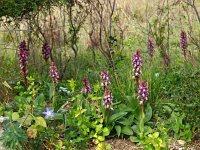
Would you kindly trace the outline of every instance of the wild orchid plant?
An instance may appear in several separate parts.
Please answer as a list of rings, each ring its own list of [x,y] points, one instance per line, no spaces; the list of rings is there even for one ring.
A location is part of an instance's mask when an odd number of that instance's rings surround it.
[[[150,63],[152,61],[154,53],[154,47],[152,39],[149,38],[148,41],[147,46],[148,52],[150,59]]]
[[[87,100],[88,98],[88,97],[91,91],[91,88],[89,80],[86,78],[84,78],[83,81],[83,89],[82,87],[81,92],[83,92],[87,95],[85,96]]]
[[[26,44],[26,42],[24,41],[20,43],[19,50],[19,60],[21,71],[22,74],[24,79],[26,90],[28,89],[28,82],[27,77],[28,71],[27,67],[28,63],[28,54],[29,56],[28,50]]]
[[[112,93],[109,88],[110,82],[110,77],[108,73],[109,72],[103,71],[102,70],[100,77],[101,75],[101,79],[102,81],[101,86],[103,87],[104,93],[104,99],[103,97],[104,101],[104,108],[107,109],[112,109],[112,102],[113,98]]]
[[[104,115],[103,115],[106,125],[108,122],[110,114],[110,109],[111,111],[113,109],[112,104],[113,98],[112,93],[109,88],[110,82],[110,77],[108,72],[106,71],[102,71],[100,75],[101,79],[101,85],[103,88],[104,95],[103,98],[104,111]]]
[[[51,64],[50,65],[50,75],[53,82],[53,86],[54,88],[52,96],[53,100],[53,105],[55,108],[55,103],[56,103],[55,101],[56,87],[57,84],[60,79],[60,76],[57,68],[55,64],[54,57],[53,59],[52,51],[48,43],[46,41],[43,45],[42,50],[42,54],[45,61],[47,62],[50,57]]]
[[[56,104],[55,98],[56,90],[56,86],[60,78],[59,73],[56,66],[54,61],[52,60],[51,59],[50,71],[50,75],[52,79],[54,88],[52,98],[53,96],[53,104],[54,108]]]
[[[187,35],[185,31],[182,31],[180,35],[180,46],[182,50],[183,56],[184,54],[185,62],[187,59]]]

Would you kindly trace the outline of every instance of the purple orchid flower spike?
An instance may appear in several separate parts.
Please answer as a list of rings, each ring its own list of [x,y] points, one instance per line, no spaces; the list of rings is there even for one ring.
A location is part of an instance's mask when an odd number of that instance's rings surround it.
[[[28,54],[29,56],[28,50],[26,44],[26,42],[24,41],[20,43],[19,50],[19,55],[18,53],[19,57],[19,61],[22,75],[23,75],[25,83],[26,89],[27,91],[28,87],[28,81],[27,79],[28,71],[27,67],[28,63]]]
[[[146,81],[141,81],[138,91],[138,98],[140,101],[140,105],[144,105],[144,101],[145,102],[148,100],[149,96],[149,91],[148,86]]]
[[[84,78],[83,81],[83,88],[81,89],[81,93],[82,92],[86,93],[86,97],[87,99],[91,91],[91,88],[89,80],[86,78]]]
[[[110,82],[110,77],[108,72],[106,71],[102,71],[100,75],[100,76],[102,80],[101,86],[103,87],[104,91],[109,88]]]
[[[46,41],[43,45],[42,49],[42,53],[44,60],[45,58],[46,63],[51,56],[51,60],[52,58],[51,53],[51,49],[47,42]]]
[[[56,66],[54,61],[51,61],[50,72],[51,77],[54,83],[57,83],[58,82],[60,78],[57,67]]]
[[[51,108],[52,109],[46,108],[46,111],[41,114],[47,115],[45,117],[46,119],[51,118],[55,117],[54,116],[54,110]]]
[[[139,48],[132,56],[132,60],[133,72],[133,78],[134,78],[136,83],[136,87],[139,88],[139,84],[140,76],[142,72],[141,69],[143,61],[142,62],[141,51]]]
[[[187,46],[188,45],[187,42],[187,33],[184,31],[182,31],[180,35],[180,46],[182,50],[183,54],[185,58],[186,61]]]
[[[148,42],[147,46],[148,50],[148,54],[149,54],[151,60],[152,60],[154,53],[154,47],[152,39],[149,39]]]
[[[109,109],[113,110],[112,106],[113,96],[111,91],[107,89],[105,92],[104,96],[103,100],[104,98],[104,105],[105,109]]]

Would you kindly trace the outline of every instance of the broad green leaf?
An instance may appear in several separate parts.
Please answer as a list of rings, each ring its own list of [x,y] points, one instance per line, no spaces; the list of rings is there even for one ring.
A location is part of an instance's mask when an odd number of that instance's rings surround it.
[[[17,112],[13,112],[12,115],[12,119],[13,121],[17,121],[19,118],[19,113]]]
[[[105,150],[106,146],[105,142],[103,140],[101,143],[100,141],[97,145],[96,150]]]
[[[46,128],[47,126],[45,119],[42,117],[36,117],[35,120],[35,122],[37,126],[41,126]]]
[[[54,118],[52,119],[57,120],[62,120],[63,118],[63,114],[59,113],[54,113]]]
[[[40,95],[35,98],[34,103],[35,106],[46,106],[44,105],[45,103],[45,97],[43,93],[40,94]]]
[[[117,121],[119,123],[123,125],[128,126],[132,125],[133,121],[131,118],[122,118],[121,120]]]
[[[133,131],[137,134],[141,133],[140,132],[140,131],[137,125],[134,125],[131,127]]]
[[[103,136],[108,136],[110,133],[109,129],[106,127],[104,127],[103,130]]]
[[[135,143],[141,142],[140,141],[140,139],[139,138],[134,136],[130,136],[130,140]]]
[[[49,99],[52,99],[53,95],[54,88],[53,84],[49,84]]]
[[[68,80],[69,85],[72,92],[76,91],[75,90],[76,85],[74,80],[72,79],[70,80]]]
[[[30,126],[33,119],[34,118],[30,115],[29,114],[27,118],[27,116],[23,116],[23,117],[18,119],[17,121],[22,124],[26,126]]]
[[[95,128],[96,133],[100,133],[98,132],[102,131],[103,124],[102,126],[102,124],[98,124],[97,126],[96,124],[96,130]]]
[[[105,137],[103,136],[99,136],[97,137],[98,141],[102,142],[105,141]]]
[[[132,108],[127,107],[127,104],[119,104],[118,107],[120,112],[132,112]]]
[[[40,94],[40,95],[35,98],[34,103],[34,108],[35,106],[34,113],[36,115],[40,115],[42,113],[45,108],[46,104],[45,99],[45,97],[43,93]]]
[[[113,114],[109,119],[109,123],[110,123],[114,122],[118,120],[127,114],[127,112],[120,112]]]
[[[121,126],[120,125],[116,125],[115,127],[118,137],[120,136],[121,132]]]
[[[144,126],[144,134],[147,135],[153,132],[153,129],[149,126]]]
[[[126,135],[133,135],[133,131],[130,126],[123,126],[121,132]]]
[[[150,134],[147,136],[151,138],[154,139],[158,138],[159,134],[159,132],[154,132],[153,134]]]
[[[61,140],[59,140],[56,145],[56,148],[60,150],[62,149],[63,143]]]
[[[111,145],[110,144],[106,144],[106,150],[111,150]]]
[[[155,132],[154,134],[153,132],[153,138],[158,138],[159,134],[159,132]]]
[[[148,103],[145,108],[145,116],[144,123],[148,122],[152,117],[152,109],[149,103]]]
[[[32,126],[28,128],[27,131],[27,136],[30,138],[34,138],[34,140],[37,136],[37,129],[34,127]]]
[[[127,107],[132,110],[133,114],[137,120],[139,120],[140,112],[140,108],[139,101],[135,98],[132,96],[126,96],[128,106],[127,104]]]

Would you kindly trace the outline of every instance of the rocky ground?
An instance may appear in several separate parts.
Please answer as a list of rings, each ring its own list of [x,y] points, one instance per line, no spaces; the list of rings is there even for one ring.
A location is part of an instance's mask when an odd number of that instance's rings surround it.
[[[143,148],[137,146],[137,145],[126,139],[127,140],[123,139],[110,139],[112,140],[108,140],[107,143],[111,145],[111,150],[143,150]],[[169,149],[172,150],[200,150],[200,141],[196,141],[192,143],[187,145],[184,141],[179,141],[181,140],[173,142],[172,142]],[[95,150],[95,146],[92,147],[87,150]]]
[[[111,150],[143,150],[142,148],[137,146],[137,145],[130,141],[126,139],[110,139],[106,141],[111,146]],[[170,150],[200,150],[200,141],[196,141],[191,143],[191,144],[186,145],[184,141],[179,141],[181,140],[173,142],[172,142],[170,146]],[[1,141],[0,143],[0,150],[5,150],[7,149],[3,148]],[[0,125],[0,136],[2,135],[3,129]],[[92,146],[92,147],[87,150],[95,150],[95,146]]]

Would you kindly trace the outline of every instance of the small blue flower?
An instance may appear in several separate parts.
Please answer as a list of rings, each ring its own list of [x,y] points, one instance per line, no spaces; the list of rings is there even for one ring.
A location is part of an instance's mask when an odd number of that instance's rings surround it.
[[[46,111],[41,114],[47,115],[45,117],[46,119],[51,118],[55,117],[54,116],[54,110],[52,109],[46,108]]]

